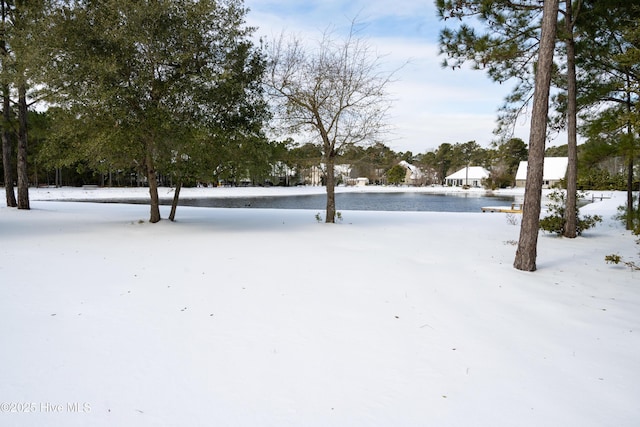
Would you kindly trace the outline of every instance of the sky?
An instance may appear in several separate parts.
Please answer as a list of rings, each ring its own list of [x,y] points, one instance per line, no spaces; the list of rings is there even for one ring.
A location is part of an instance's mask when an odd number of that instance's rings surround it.
[[[502,85],[492,82],[484,70],[446,69],[441,66],[444,57],[438,54],[438,36],[445,23],[438,19],[433,0],[304,0],[245,0],[245,5],[250,9],[247,19],[249,25],[257,27],[256,36],[274,40],[282,34],[290,34],[316,41],[325,30],[330,29],[346,33],[354,19],[358,24],[360,33],[380,55],[384,55],[390,71],[400,68],[395,74],[396,80],[387,89],[394,102],[388,119],[392,129],[384,143],[395,151],[410,151],[416,154],[433,150],[441,144],[474,141],[486,149],[497,137],[492,133],[496,126],[497,111],[514,86],[506,84]],[[528,141],[528,118],[522,118],[514,129],[514,135]]]

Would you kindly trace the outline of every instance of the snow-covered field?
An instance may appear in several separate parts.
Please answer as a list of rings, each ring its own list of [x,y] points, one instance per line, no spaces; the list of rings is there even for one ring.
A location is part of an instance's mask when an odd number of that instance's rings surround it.
[[[177,222],[148,223],[148,206],[62,202],[46,200],[130,195],[121,190],[33,189],[31,211],[0,209],[0,426],[639,426],[640,414],[640,272],[605,263],[604,256],[614,253],[639,264],[637,239],[611,218],[624,200],[624,193],[605,193],[611,197],[582,208],[584,214],[602,214],[605,222],[576,240],[544,234],[539,237],[538,272],[528,273],[512,269],[519,229],[506,214],[342,211],[342,224],[316,223],[314,210],[179,208]],[[283,191],[278,189],[185,189],[184,196],[215,191],[231,195]]]

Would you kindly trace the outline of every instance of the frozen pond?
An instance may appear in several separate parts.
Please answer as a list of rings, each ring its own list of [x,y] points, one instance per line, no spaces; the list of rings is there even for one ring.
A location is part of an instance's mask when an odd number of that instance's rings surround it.
[[[482,206],[509,206],[514,200],[514,196],[491,196],[472,194],[428,194],[415,192],[381,193],[369,192],[365,193],[336,193],[336,210],[395,211],[424,211],[447,212],[480,212]],[[181,197],[179,206],[187,206],[225,208],[299,209],[322,210],[326,208],[326,194],[314,194],[312,195],[266,196],[237,197],[229,198],[220,197],[186,198]],[[148,200],[123,199],[116,201],[122,203],[148,203]],[[161,198],[161,205],[171,205],[171,198]]]

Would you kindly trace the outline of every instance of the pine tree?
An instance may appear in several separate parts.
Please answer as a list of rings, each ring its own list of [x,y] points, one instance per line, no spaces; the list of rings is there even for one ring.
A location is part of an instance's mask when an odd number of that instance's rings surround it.
[[[0,51],[1,83],[3,100],[2,133],[4,177],[6,189],[7,205],[29,210],[30,206],[29,199],[29,181],[27,164],[28,146],[28,111],[31,94],[30,89],[42,83],[41,77],[41,55],[44,42],[43,31],[51,4],[46,0],[33,0],[31,1],[2,1],[0,6],[2,31],[0,37]],[[10,160],[14,136],[17,141],[17,201],[13,192],[13,166]],[[17,99],[13,100],[17,106],[17,123],[15,123],[10,100],[12,94],[17,94]],[[10,131],[17,128],[17,132]]]
[[[546,0],[544,4],[541,32],[540,45],[537,64],[531,125],[530,130],[528,164],[523,213],[519,240],[513,267],[517,269],[527,271],[536,271],[536,264],[541,202],[541,193],[543,177],[544,151],[548,118],[548,108],[550,88],[553,69],[553,59],[556,34],[558,7],[558,0]]]
[[[626,160],[627,176],[627,229],[633,229],[634,208],[633,204],[634,160],[638,153],[640,128],[638,99],[640,95],[640,32],[637,24],[640,19],[640,4],[623,0],[585,0],[582,13],[577,22],[577,29],[582,36],[578,42],[578,65],[582,71],[582,77],[579,82],[581,90],[579,101],[584,111],[585,122],[584,133],[594,143],[601,141],[614,148]]]

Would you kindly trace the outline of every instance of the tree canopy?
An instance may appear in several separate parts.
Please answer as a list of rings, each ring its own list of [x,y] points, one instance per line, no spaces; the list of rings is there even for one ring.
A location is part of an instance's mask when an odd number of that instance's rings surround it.
[[[230,145],[240,146],[261,138],[262,123],[267,117],[260,84],[264,63],[260,51],[254,48],[249,38],[253,29],[243,24],[246,11],[239,0],[135,1],[104,1],[76,0],[57,10],[51,36],[52,50],[48,85],[52,102],[61,108],[61,116],[68,118],[67,125],[60,126],[57,141],[64,141],[82,122],[82,139],[72,138],[79,145],[70,151],[92,161],[95,167],[135,167],[145,174],[151,197],[151,223],[160,220],[157,190],[157,169],[174,173],[179,180],[213,165]]]

